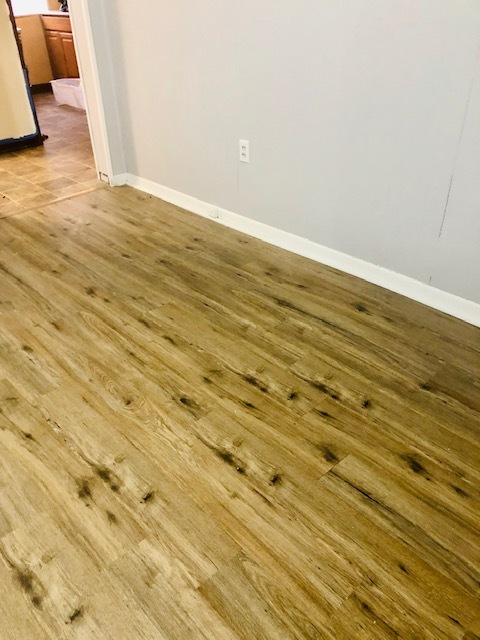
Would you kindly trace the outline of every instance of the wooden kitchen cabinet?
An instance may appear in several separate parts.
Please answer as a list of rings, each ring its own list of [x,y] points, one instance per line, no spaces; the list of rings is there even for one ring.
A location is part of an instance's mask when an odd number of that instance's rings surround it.
[[[45,37],[54,79],[63,78],[78,78],[79,74],[70,20],[69,15],[42,15],[42,21],[45,33]]]

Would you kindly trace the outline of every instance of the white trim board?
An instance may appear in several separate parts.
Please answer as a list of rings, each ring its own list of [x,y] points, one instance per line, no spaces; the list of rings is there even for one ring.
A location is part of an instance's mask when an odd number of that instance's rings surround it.
[[[355,276],[455,317],[480,328],[480,305],[450,293],[435,288],[409,277],[351,256],[257,221],[207,203],[149,180],[128,173],[114,177],[114,185],[126,184],[187,210],[281,248]]]
[[[102,99],[102,95],[92,31],[88,0],[71,0],[70,5],[70,17],[78,63],[86,100],[86,111],[96,168],[98,175],[102,174],[109,177],[109,182],[113,174],[111,158],[107,134],[106,118]]]
[[[96,168],[98,177],[116,187],[114,172],[125,166],[123,152],[118,145],[112,144],[113,130],[111,122],[115,123],[116,129],[120,131],[120,126],[117,113],[106,110],[105,98],[109,96],[109,89],[101,79],[100,71],[103,67],[103,76],[110,77],[109,62],[105,52],[97,50],[106,41],[105,26],[106,17],[102,3],[95,3],[95,0],[69,0],[70,16],[76,53],[86,100],[86,111]],[[94,37],[93,24],[99,33],[104,36],[101,40],[98,34]],[[110,133],[107,124],[107,117],[110,124]]]

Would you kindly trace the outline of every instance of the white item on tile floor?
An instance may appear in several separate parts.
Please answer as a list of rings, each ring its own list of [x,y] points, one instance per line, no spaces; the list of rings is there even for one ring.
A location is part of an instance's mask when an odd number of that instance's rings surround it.
[[[82,84],[80,78],[64,78],[60,79],[50,81],[56,101],[61,105],[67,105],[85,110],[85,101]]]

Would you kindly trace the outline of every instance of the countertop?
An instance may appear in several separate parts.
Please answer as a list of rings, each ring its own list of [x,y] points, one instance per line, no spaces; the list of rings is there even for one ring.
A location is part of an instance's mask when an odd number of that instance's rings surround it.
[[[28,17],[33,16],[53,16],[60,17],[64,16],[69,17],[69,13],[67,12],[55,11],[44,11],[46,12],[34,13],[19,13],[15,15],[15,19]]]

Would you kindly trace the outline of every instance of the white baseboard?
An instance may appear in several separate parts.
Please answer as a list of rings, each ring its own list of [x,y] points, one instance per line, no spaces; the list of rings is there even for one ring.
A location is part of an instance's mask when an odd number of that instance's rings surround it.
[[[113,176],[110,180],[110,186],[122,186],[126,184],[127,184],[128,173],[123,173],[122,174],[118,174],[114,175]]]
[[[351,256],[249,218],[215,206],[146,179],[129,174],[123,174],[114,178],[114,185],[127,184],[149,194],[160,198],[170,203],[281,248],[358,277],[362,279],[407,297],[462,320],[470,324],[480,327],[480,304],[465,299],[433,287],[409,277]]]

